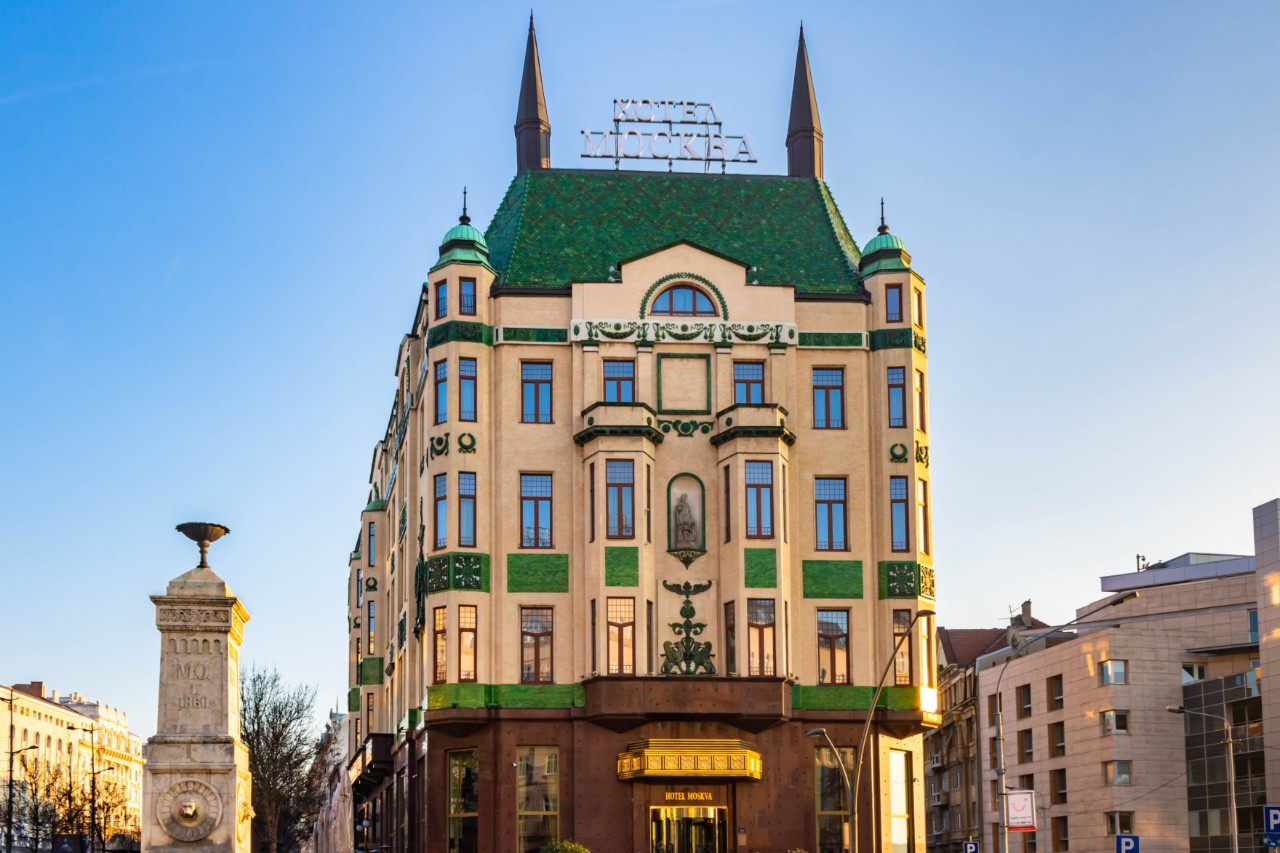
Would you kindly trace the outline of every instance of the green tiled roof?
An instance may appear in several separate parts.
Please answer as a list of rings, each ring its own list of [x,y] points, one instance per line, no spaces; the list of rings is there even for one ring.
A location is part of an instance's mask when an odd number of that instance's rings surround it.
[[[499,273],[499,285],[514,288],[560,288],[574,282],[607,280],[611,266],[684,239],[758,269],[747,277],[764,285],[794,285],[800,294],[852,295],[864,292],[857,267],[862,257],[823,181],[814,179],[748,175],[715,175],[594,170],[530,170],[516,177],[486,231],[490,263]]]

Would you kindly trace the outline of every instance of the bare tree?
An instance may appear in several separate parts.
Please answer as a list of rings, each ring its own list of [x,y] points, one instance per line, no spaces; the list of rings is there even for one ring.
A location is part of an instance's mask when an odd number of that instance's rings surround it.
[[[97,801],[96,808],[98,825],[96,831],[105,849],[116,850],[136,850],[140,845],[140,828],[128,808],[128,792],[126,786],[116,778],[100,778],[97,784]]]
[[[308,771],[315,752],[314,686],[286,686],[276,668],[251,667],[241,672],[241,736],[249,751],[249,762],[253,785],[252,802],[254,810],[253,834],[256,850],[264,841],[269,853],[296,849],[300,830],[310,807],[307,797]]]
[[[64,778],[61,767],[51,765],[43,759],[24,756],[21,761],[22,777],[17,789],[17,803],[15,811],[15,823],[25,838],[26,845],[30,850],[38,851],[50,845],[59,820],[58,802],[68,783]]]

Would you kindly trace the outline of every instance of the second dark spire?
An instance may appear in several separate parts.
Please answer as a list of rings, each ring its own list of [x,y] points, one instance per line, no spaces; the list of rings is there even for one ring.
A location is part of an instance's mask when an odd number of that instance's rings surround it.
[[[789,122],[786,140],[788,167],[788,176],[823,178],[823,137],[804,36],[801,26],[797,53]]]
[[[531,13],[515,126],[517,154],[517,175],[529,169],[544,170],[550,168],[550,125],[548,120],[533,18]]]

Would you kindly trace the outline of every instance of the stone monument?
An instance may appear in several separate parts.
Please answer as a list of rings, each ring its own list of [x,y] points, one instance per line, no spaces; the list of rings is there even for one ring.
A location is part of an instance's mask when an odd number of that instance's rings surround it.
[[[248,751],[240,739],[239,649],[248,612],[207,564],[207,546],[230,531],[219,524],[185,523],[176,529],[200,545],[200,565],[170,581],[164,595],[152,596],[161,643],[157,733],[146,742],[140,849],[147,853],[249,853],[252,810]]]

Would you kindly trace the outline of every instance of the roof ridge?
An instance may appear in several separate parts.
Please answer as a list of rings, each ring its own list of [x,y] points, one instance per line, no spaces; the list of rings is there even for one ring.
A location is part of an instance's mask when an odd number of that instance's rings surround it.
[[[849,263],[851,271],[857,280],[857,287],[859,291],[864,290],[859,267],[862,255],[856,241],[843,218],[838,205],[823,178],[815,178],[820,195],[823,199],[825,208],[837,242]],[[843,242],[846,238],[852,249],[852,254]]]
[[[515,257],[517,248],[522,234],[528,186],[532,169],[523,173],[523,179],[520,189],[520,202],[516,218],[514,231],[512,239],[510,259]],[[506,271],[504,268],[501,282],[506,285]]]
[[[489,224],[484,233],[486,241],[491,247],[489,258],[492,268],[498,272],[496,283],[505,283],[507,269],[513,256],[524,214],[524,205],[529,177],[533,170],[527,170],[513,176],[502,199],[490,220]],[[511,240],[506,244],[495,230],[501,228],[505,223],[498,220],[504,213],[514,221]],[[518,194],[519,201],[509,201]],[[505,248],[507,255],[504,259],[501,254]],[[508,210],[508,201],[514,209]],[[498,250],[495,256],[494,249]]]
[[[678,172],[659,169],[612,169],[581,167],[553,167],[540,171],[545,174],[581,174],[597,176],[631,176],[644,177],[660,176],[687,179],[713,179],[717,180],[762,179],[801,182],[813,179],[782,174],[762,173],[726,173],[682,171]]]

